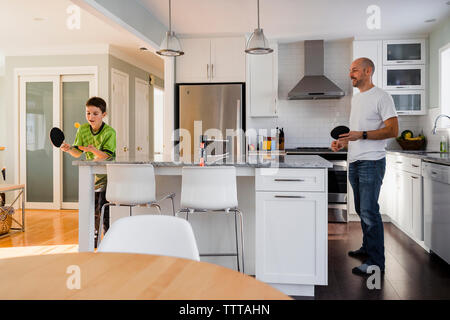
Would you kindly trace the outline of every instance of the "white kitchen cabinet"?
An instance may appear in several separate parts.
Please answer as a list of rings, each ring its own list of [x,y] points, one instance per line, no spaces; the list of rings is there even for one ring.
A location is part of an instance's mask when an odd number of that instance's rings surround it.
[[[273,192],[256,192],[256,278],[262,281],[271,283],[323,285],[327,284],[327,230],[326,199],[325,193]]]
[[[393,164],[396,159],[388,154],[386,156],[386,165],[385,174],[381,188],[379,197],[380,213],[386,215],[392,220],[394,220],[394,215],[396,211],[395,208],[395,197],[394,199],[395,193],[395,168]]]
[[[426,39],[415,39],[413,40],[389,40],[383,41],[383,64],[388,65],[403,64],[401,65],[410,64],[426,64]]]
[[[396,210],[397,208],[397,222],[403,232],[410,234],[412,233],[412,184],[410,176],[408,173],[397,169],[396,175],[397,197],[396,199],[397,203]]]
[[[249,113],[250,117],[277,117],[278,115],[277,107],[278,99],[278,45],[274,42],[270,42],[270,46],[273,50],[273,53],[261,55],[247,54],[246,56],[247,74],[247,79],[246,83],[247,87],[247,105],[249,109]]]
[[[372,60],[375,66],[375,70],[372,79],[374,85],[378,87],[382,88],[383,83],[382,79],[383,59],[382,55],[383,53],[383,44],[382,40],[354,40],[353,43],[353,60],[359,58],[364,57],[368,58]],[[359,93],[359,89],[355,88],[353,90],[353,94]]]
[[[257,169],[255,175],[255,206],[256,210],[255,217],[256,248],[255,255],[255,274],[257,279],[266,282],[287,294],[294,295],[314,295],[314,285],[326,285],[328,280],[327,275],[328,260],[327,255],[328,216],[327,201],[327,169],[280,169],[275,172],[271,169]]]
[[[244,37],[239,37],[235,38],[215,38],[211,39],[211,82],[245,82],[246,63],[245,52],[245,46],[246,42]]]
[[[421,175],[417,175],[411,174],[412,194],[411,204],[412,206],[412,233],[415,238],[420,241],[424,241],[424,233],[423,210],[423,181]]]
[[[183,50],[185,54],[176,58],[176,83],[183,83],[223,82],[245,82],[245,37],[224,37],[222,38],[188,38],[180,39]]]

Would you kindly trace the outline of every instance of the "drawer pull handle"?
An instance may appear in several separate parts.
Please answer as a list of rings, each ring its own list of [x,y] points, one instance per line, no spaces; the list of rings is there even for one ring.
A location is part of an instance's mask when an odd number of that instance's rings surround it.
[[[420,166],[412,164],[413,165],[411,166],[416,168]]]
[[[415,179],[419,179],[417,178],[419,177],[411,176],[411,178]]]
[[[439,174],[437,172],[433,171],[430,173],[435,174]]]
[[[274,181],[279,182],[300,182],[305,180],[302,179],[274,179]]]
[[[404,163],[400,161],[396,161],[396,163],[400,164]]]
[[[296,196],[280,195],[276,195],[273,197],[278,198],[305,198],[305,196]]]

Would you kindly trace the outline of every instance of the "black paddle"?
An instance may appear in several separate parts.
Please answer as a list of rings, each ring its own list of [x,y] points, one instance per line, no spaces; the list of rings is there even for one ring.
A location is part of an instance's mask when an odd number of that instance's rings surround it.
[[[50,139],[53,145],[58,148],[62,145],[65,139],[65,138],[64,134],[62,130],[56,127],[53,127],[50,131]]]
[[[330,133],[333,139],[338,140],[340,135],[343,134],[349,133],[350,131],[350,129],[348,127],[344,126],[337,126]]]

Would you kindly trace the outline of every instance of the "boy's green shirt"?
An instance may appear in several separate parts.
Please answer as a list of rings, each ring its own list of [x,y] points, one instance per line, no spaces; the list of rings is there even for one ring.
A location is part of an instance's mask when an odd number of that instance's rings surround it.
[[[73,146],[74,147],[81,151],[77,146],[87,146],[91,145],[99,150],[108,154],[109,156],[107,160],[111,160],[115,158],[116,144],[116,133],[114,129],[107,124],[103,122],[98,132],[93,132],[93,131],[89,123],[85,123],[78,128]],[[107,179],[105,174],[95,175],[95,189],[103,189],[106,185]],[[85,152],[85,156],[87,160],[93,160],[96,156],[91,152]]]

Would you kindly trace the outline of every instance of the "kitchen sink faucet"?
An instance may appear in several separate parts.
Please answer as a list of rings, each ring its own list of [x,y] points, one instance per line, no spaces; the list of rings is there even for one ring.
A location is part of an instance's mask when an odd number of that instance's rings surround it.
[[[432,130],[432,134],[434,135],[436,134],[437,126],[437,121],[442,117],[446,117],[450,119],[450,116],[443,114],[441,114],[437,116],[435,120],[433,129]]]

